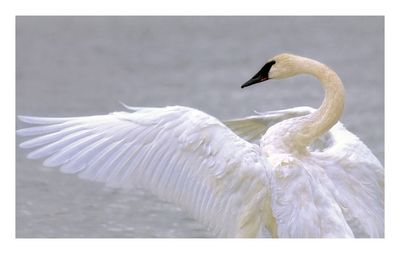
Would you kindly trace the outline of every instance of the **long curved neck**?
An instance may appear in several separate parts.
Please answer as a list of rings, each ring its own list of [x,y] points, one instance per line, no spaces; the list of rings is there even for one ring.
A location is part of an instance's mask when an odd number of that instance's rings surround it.
[[[305,151],[307,146],[311,144],[314,140],[322,135],[338,122],[342,114],[344,107],[345,91],[341,80],[336,73],[325,65],[311,59],[306,58],[302,58],[301,62],[299,65],[299,74],[309,74],[317,78],[325,89],[325,96],[322,105],[314,112],[308,115],[287,120],[281,123],[279,127],[286,126],[280,130],[279,134],[282,139],[285,150],[288,149],[292,152],[295,151]]]

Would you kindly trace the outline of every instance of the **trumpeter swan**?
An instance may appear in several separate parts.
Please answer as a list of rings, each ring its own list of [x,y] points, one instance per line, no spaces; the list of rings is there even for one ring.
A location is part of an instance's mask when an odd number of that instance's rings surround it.
[[[161,198],[178,204],[220,236],[235,237],[384,237],[384,170],[380,163],[366,146],[353,134],[348,131],[338,121],[343,111],[344,91],[341,80],[333,70],[314,60],[289,54],[281,54],[274,57],[251,79],[241,87],[245,87],[270,79],[281,79],[305,73],[315,76],[325,88],[325,98],[319,110],[303,107],[264,113],[250,117],[222,122],[198,110],[180,106],[157,108],[127,108],[135,112],[117,112],[106,115],[64,118],[46,118],[19,116],[21,121],[38,126],[17,130],[20,136],[38,136],[20,144],[20,148],[34,148],[27,158],[33,159],[46,158],[43,165],[51,167],[61,166],[61,172],[78,174],[80,178],[104,182],[108,185],[118,187],[143,187]]]

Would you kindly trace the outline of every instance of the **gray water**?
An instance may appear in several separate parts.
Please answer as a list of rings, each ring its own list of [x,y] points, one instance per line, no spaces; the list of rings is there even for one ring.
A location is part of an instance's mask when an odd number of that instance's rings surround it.
[[[360,137],[383,164],[384,153],[384,17],[89,17],[17,17],[16,34],[16,100],[16,114],[44,116],[75,116],[101,114],[123,110],[118,100],[134,106],[151,106],[184,105],[200,109],[221,119],[235,118],[252,114],[253,110],[266,111],[306,105],[318,108],[323,96],[323,92],[317,81],[310,77],[302,76],[252,87],[242,90],[239,86],[254,74],[271,57],[284,51],[317,59],[332,67],[341,76],[347,91],[346,109],[342,121],[348,129]],[[83,181],[72,175],[63,175],[56,170],[43,167],[39,162],[25,159],[27,152],[16,148],[16,237],[213,237],[206,229],[174,205],[162,201],[142,191],[122,191],[105,188],[100,184]],[[17,129],[25,126],[17,121]],[[17,137],[18,143],[23,139]]]

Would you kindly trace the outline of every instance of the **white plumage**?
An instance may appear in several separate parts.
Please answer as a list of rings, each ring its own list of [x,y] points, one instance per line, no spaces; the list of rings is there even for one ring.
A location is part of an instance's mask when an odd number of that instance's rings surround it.
[[[143,187],[161,198],[178,204],[220,236],[241,237],[384,237],[384,176],[381,164],[361,141],[337,122],[342,112],[341,82],[329,68],[313,60],[283,53],[273,58],[245,86],[276,78],[283,78],[303,73],[312,74],[321,80],[327,90],[323,105],[317,110],[306,107],[263,113],[250,117],[222,122],[196,109],[178,106],[159,108],[128,108],[135,112],[116,112],[108,115],[64,118],[47,118],[19,116],[19,120],[36,126],[18,130],[20,136],[38,136],[20,144],[21,148],[34,149],[27,157],[33,159],[45,158],[44,166],[60,167],[62,172],[78,174],[80,178],[102,182],[115,187]]]

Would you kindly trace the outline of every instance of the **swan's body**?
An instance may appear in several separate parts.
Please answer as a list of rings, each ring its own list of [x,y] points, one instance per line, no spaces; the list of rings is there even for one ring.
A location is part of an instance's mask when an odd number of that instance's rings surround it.
[[[344,90],[339,77],[325,65],[310,59],[282,53],[272,59],[243,87],[271,79],[285,78],[303,73],[314,75],[320,80],[326,90],[323,105],[317,110],[305,107],[266,113],[246,118],[222,122],[198,110],[179,106],[160,108],[133,108],[133,113],[119,112],[101,116],[54,118],[20,117],[22,121],[40,126],[17,130],[20,136],[40,136],[20,144],[21,148],[36,148],[27,156],[32,159],[45,158],[44,166],[61,166],[61,171],[67,173],[78,173],[80,177],[91,180],[101,181],[115,187],[142,187],[162,198],[180,205],[196,218],[206,224],[218,235],[232,237],[384,237],[384,178],[383,167],[366,146],[354,135],[346,130],[338,121],[342,113],[344,100]]]

